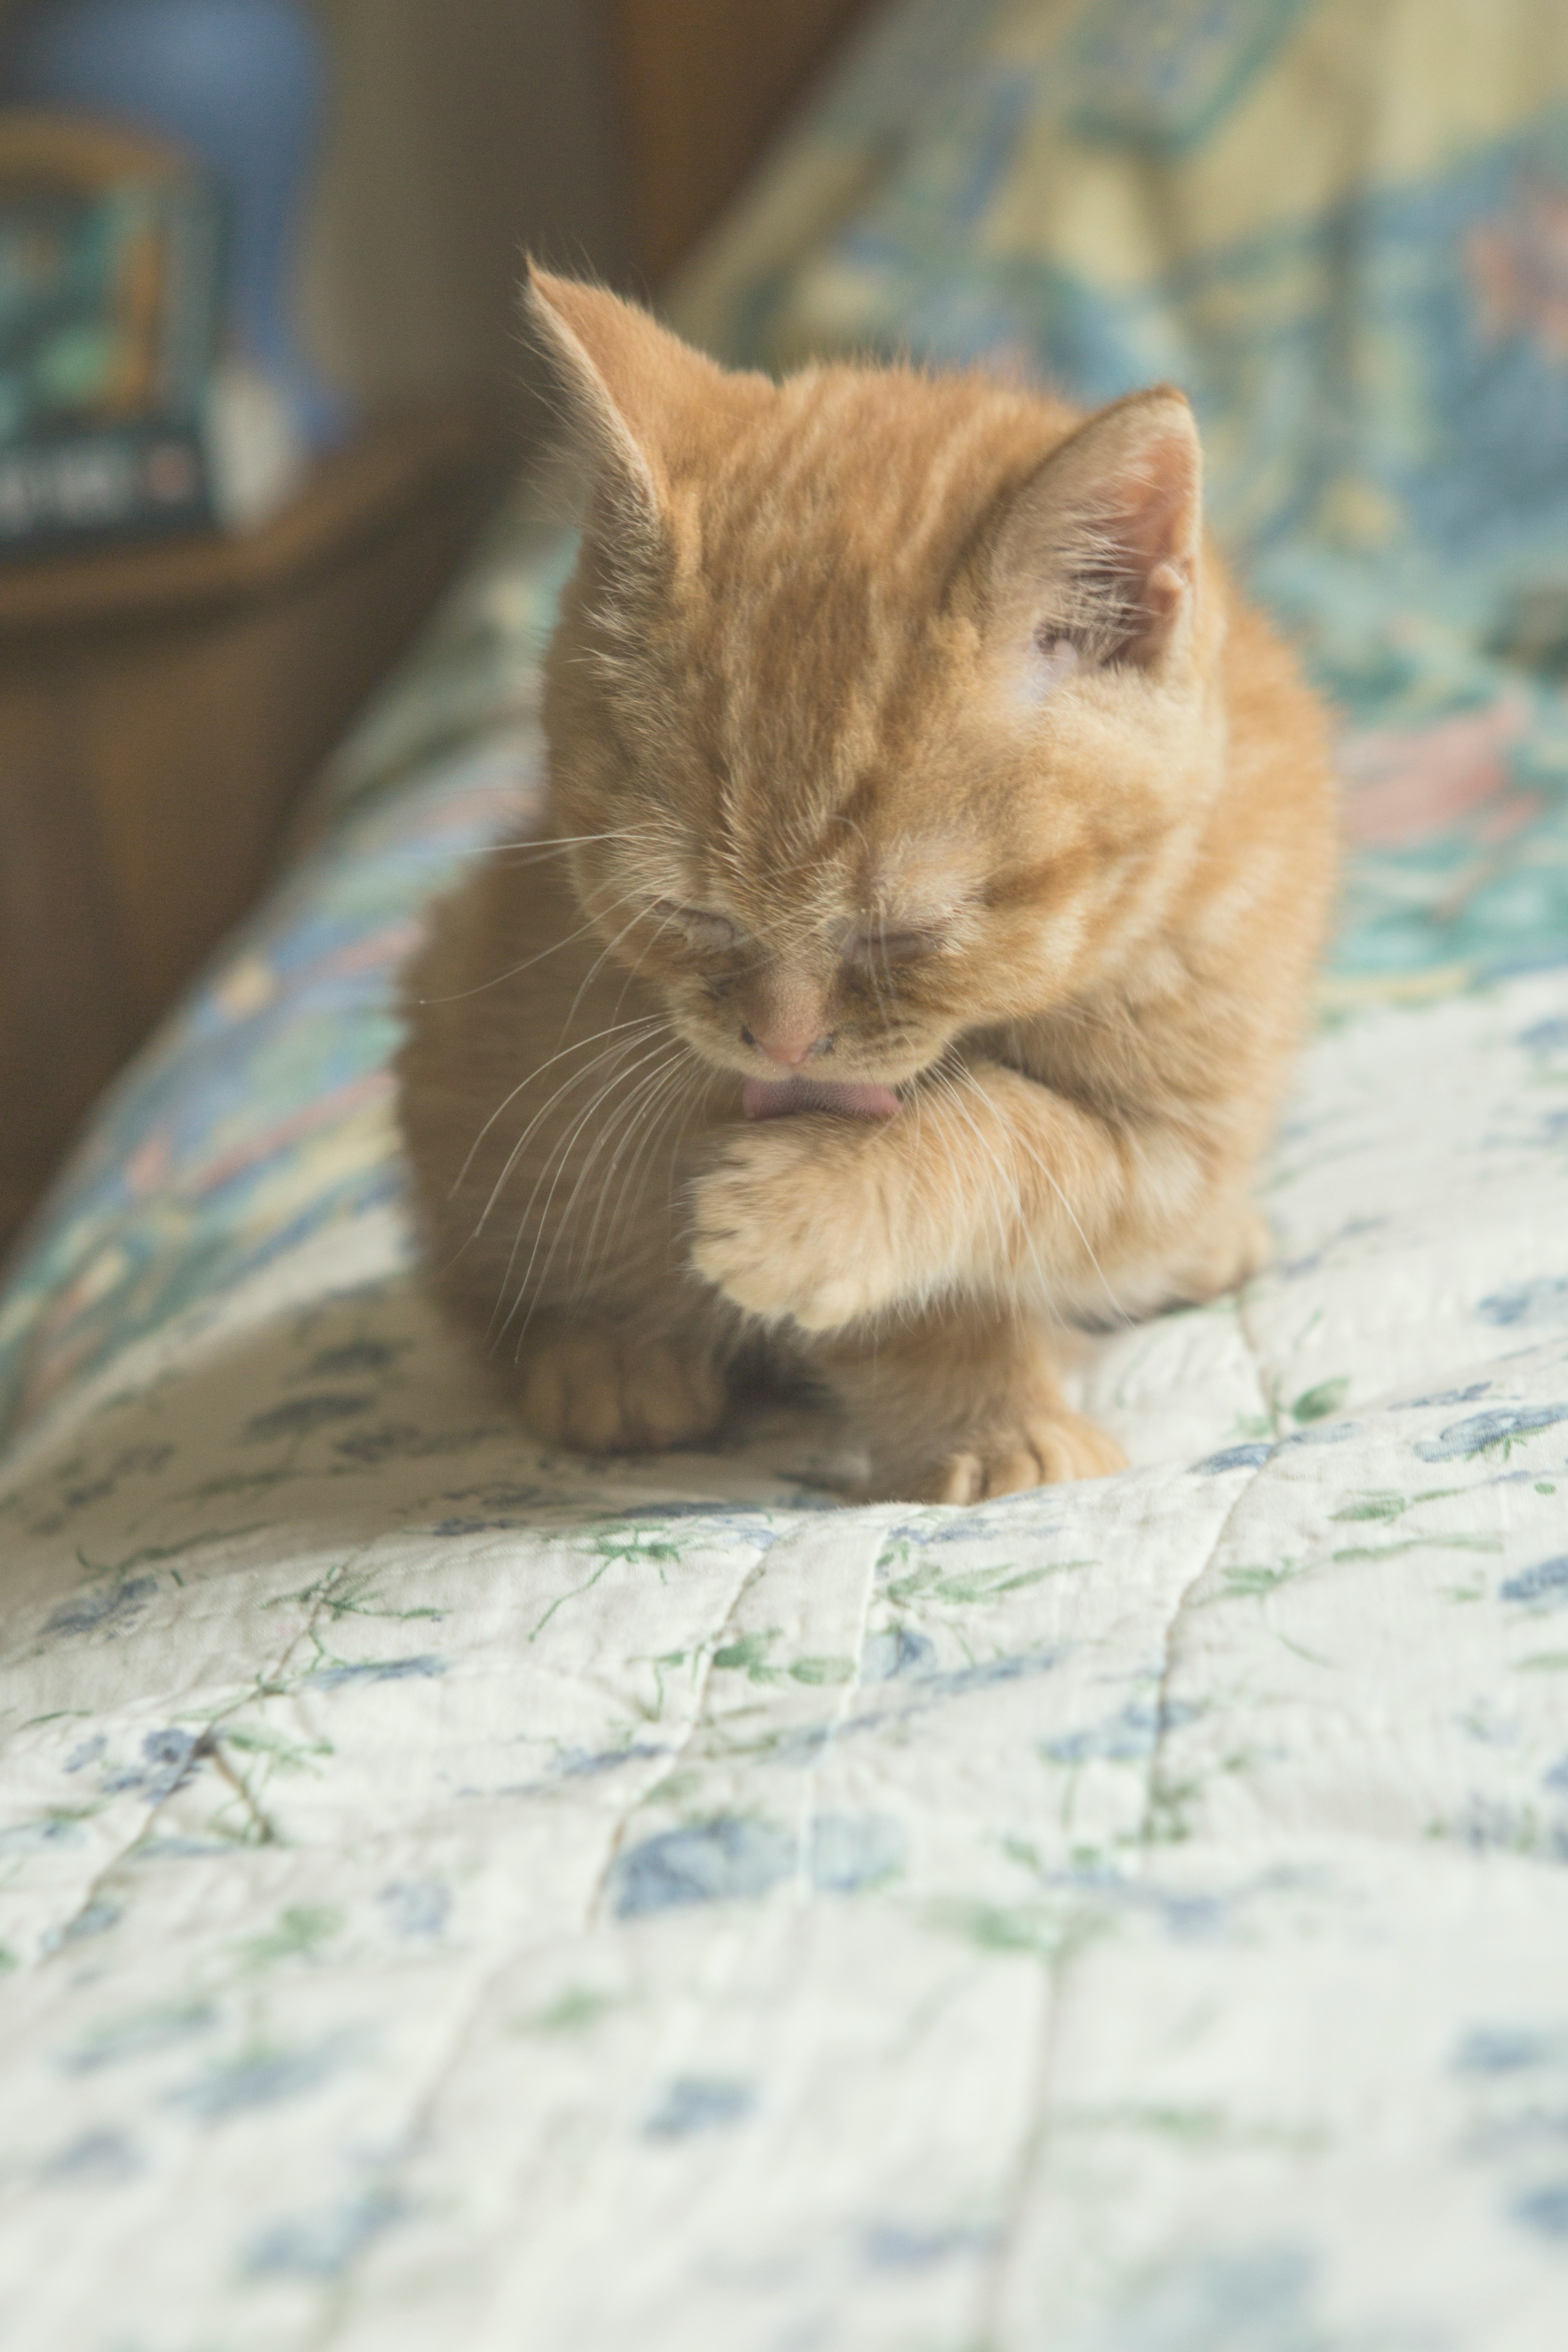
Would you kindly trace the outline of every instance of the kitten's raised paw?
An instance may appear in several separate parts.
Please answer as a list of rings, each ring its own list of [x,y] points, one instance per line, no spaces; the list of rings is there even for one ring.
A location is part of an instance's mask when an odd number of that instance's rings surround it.
[[[1064,1409],[1057,1413],[1037,1415],[952,1453],[933,1465],[920,1482],[914,1499],[952,1504],[970,1504],[1035,1486],[1104,1476],[1127,1466],[1125,1455],[1113,1440],[1086,1419]]]
[[[868,1213],[847,1178],[840,1122],[801,1118],[729,1140],[721,1160],[696,1189],[692,1267],[744,1310],[771,1322],[791,1318],[808,1333],[833,1331],[885,1308],[899,1297],[900,1273],[886,1214]]]
[[[523,1418],[537,1436],[589,1453],[659,1450],[702,1438],[715,1429],[726,1407],[727,1391],[721,1372],[708,1356],[678,1342],[634,1340],[617,1333],[547,1334],[531,1344],[523,1362],[520,1402]]]

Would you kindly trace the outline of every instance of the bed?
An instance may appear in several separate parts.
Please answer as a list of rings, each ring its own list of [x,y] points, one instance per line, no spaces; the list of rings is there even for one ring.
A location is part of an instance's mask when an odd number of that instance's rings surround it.
[[[835,1429],[801,1407],[760,1409],[700,1452],[590,1461],[539,1448],[437,1324],[412,1276],[388,1082],[394,977],[432,892],[541,800],[536,655],[573,547],[523,484],[426,646],[331,766],[282,884],[103,1104],[0,1300],[0,2339],[11,2352],[1553,2352],[1568,2339],[1568,16],[1538,0],[923,0],[879,15],[673,291],[675,322],[728,357],[783,368],[816,351],[898,349],[1051,377],[1088,400],[1169,375],[1199,404],[1219,531],[1340,704],[1351,864],[1321,1014],[1265,1183],[1278,1257],[1240,1296],[1084,1340],[1078,1393],[1131,1457],[1126,1474],[964,1510],[844,1504]]]

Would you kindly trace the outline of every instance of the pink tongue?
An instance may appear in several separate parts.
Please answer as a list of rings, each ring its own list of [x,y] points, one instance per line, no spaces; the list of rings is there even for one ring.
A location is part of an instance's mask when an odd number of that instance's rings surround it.
[[[900,1108],[899,1098],[887,1087],[868,1082],[837,1081],[795,1076],[779,1081],[746,1078],[742,1091],[742,1109],[747,1119],[757,1120],[826,1110],[874,1119],[894,1116]]]

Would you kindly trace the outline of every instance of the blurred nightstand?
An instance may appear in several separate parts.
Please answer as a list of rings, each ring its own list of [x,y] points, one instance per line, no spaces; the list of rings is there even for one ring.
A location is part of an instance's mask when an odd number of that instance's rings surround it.
[[[454,572],[516,458],[506,434],[488,415],[453,407],[382,423],[320,467],[290,506],[261,529],[0,567],[0,1245],[31,1204],[92,1098],[263,885],[297,795]]]

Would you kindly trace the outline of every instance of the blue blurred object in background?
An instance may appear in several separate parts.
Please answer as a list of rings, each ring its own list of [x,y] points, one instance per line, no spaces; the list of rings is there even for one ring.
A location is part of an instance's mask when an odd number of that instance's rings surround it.
[[[288,402],[306,444],[319,451],[345,438],[353,423],[346,397],[321,381],[300,348],[292,316],[292,256],[300,204],[317,150],[325,105],[329,63],[321,34],[309,12],[293,0],[30,0],[0,39],[0,100],[104,118],[169,137],[185,146],[215,173],[232,205],[233,323],[237,348],[264,372]]]

